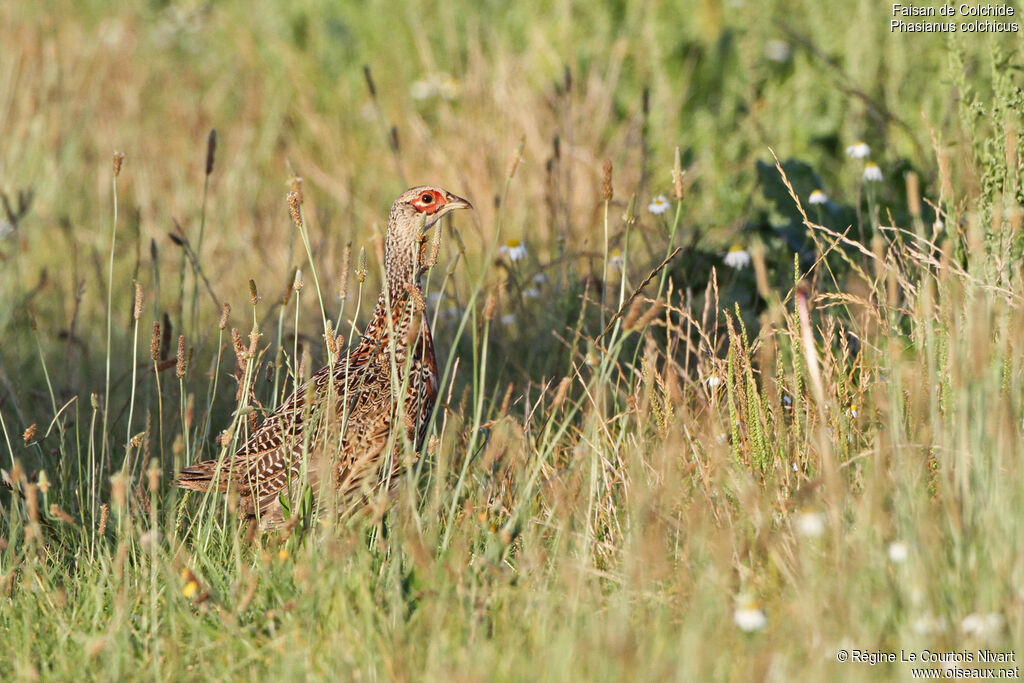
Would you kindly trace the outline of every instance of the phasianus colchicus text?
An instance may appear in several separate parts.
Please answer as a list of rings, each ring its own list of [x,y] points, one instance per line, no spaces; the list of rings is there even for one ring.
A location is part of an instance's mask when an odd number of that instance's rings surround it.
[[[286,510],[308,482],[318,494],[321,507],[335,506],[339,515],[350,512],[371,493],[391,487],[397,480],[406,439],[419,453],[438,392],[438,373],[432,338],[417,283],[423,267],[421,256],[422,233],[451,211],[472,208],[469,202],[438,187],[422,186],[404,191],[391,207],[385,243],[386,281],[372,316],[358,344],[347,355],[320,369],[294,392],[227,458],[201,462],[182,470],[176,483],[182,488],[199,491],[238,492],[241,512],[267,529],[283,524]]]

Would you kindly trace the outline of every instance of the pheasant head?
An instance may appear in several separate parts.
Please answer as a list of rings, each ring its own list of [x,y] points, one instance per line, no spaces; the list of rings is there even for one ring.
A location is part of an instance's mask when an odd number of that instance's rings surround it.
[[[432,186],[419,186],[407,190],[400,195],[393,205],[390,213],[385,244],[385,263],[387,271],[389,289],[394,296],[410,284],[414,284],[417,275],[420,243],[420,236],[443,216],[457,209],[471,209],[472,205],[466,200],[438,187]]]

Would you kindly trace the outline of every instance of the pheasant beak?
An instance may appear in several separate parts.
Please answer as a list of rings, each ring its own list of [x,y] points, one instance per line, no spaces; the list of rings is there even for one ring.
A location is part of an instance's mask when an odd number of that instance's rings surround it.
[[[448,193],[445,197],[445,203],[444,208],[446,212],[449,211],[459,209],[473,209],[473,207],[469,201],[455,195]]]
[[[435,213],[425,220],[423,227],[424,231],[429,229],[438,222],[440,218],[458,209],[471,209],[473,208],[470,202],[462,198],[446,192],[444,204]]]

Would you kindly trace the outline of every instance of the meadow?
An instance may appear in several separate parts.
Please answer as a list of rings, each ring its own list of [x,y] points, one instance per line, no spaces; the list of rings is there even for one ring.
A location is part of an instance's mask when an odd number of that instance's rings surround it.
[[[1018,662],[978,663],[984,652],[1024,654],[1024,423],[1024,232],[1024,58],[1019,34],[892,35],[890,5],[866,0],[831,4],[805,0],[575,3],[519,2],[122,2],[0,3],[0,476],[0,672],[5,680],[909,680],[915,663],[883,661],[910,652],[947,676],[983,665],[1011,671]],[[223,453],[325,360],[327,343],[353,344],[382,284],[382,238],[391,201],[406,187],[431,183],[474,202],[431,233],[440,256],[422,284],[438,350],[442,389],[422,458],[412,453],[397,494],[342,522],[307,516],[284,533],[259,533],[239,519],[233,498],[186,493],[171,486],[180,467]],[[289,217],[288,192],[302,192],[302,227]]]

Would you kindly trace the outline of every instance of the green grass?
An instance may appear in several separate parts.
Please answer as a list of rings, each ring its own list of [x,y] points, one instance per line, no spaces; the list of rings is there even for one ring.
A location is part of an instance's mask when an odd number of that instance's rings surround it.
[[[0,184],[8,209],[0,233],[0,467],[11,488],[0,488],[0,669],[10,679],[793,680],[911,678],[911,664],[837,663],[837,651],[1020,651],[1024,612],[1024,357],[1017,346],[1024,323],[1021,132],[1024,122],[1019,35],[890,35],[890,7],[877,3],[483,3],[335,3],[301,0],[290,3],[124,3],[7,3],[0,6]],[[224,452],[217,437],[239,435],[325,360],[325,324],[353,343],[379,289],[385,213],[399,191],[419,182],[443,185],[476,205],[442,229],[439,261],[425,284],[444,376],[430,444],[391,502],[355,519],[266,535],[249,535],[226,498],[181,493],[169,485],[177,467]],[[863,139],[884,177],[873,184],[844,149]],[[302,179],[304,232],[293,226],[285,199],[294,175]],[[745,633],[735,621],[743,606],[763,612],[764,628]],[[753,257],[749,268],[733,269],[722,257],[736,243]],[[520,239],[528,255],[514,262],[499,246]],[[684,199],[677,202],[672,166],[677,147]],[[207,137],[217,129],[216,159],[207,173]],[[657,194],[670,200],[666,214],[647,210]],[[810,205],[811,190],[825,190],[831,203]],[[115,149],[126,156],[116,179],[110,163]]]

